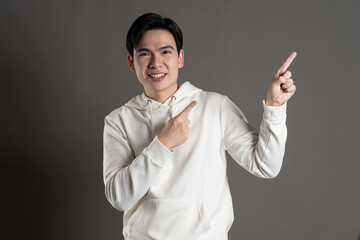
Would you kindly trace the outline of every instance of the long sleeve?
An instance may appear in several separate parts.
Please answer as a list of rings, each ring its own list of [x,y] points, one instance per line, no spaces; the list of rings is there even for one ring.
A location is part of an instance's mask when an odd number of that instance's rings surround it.
[[[104,150],[103,169],[105,188],[105,194],[109,202],[116,208],[122,211],[128,210],[140,200],[146,193],[158,174],[166,164],[169,161],[173,158],[173,153],[163,146],[156,137],[152,141],[142,152],[142,153],[135,158],[133,151],[124,131],[114,120],[108,116],[105,118],[104,135]]]
[[[263,119],[260,126],[260,131],[258,132],[248,124],[246,118],[236,105],[225,96],[222,101],[221,106],[221,122],[222,140],[223,146],[228,152],[233,159],[251,173],[259,177],[266,178],[272,178],[277,176],[280,171],[285,151],[285,146],[287,134],[286,121],[286,103],[279,107],[274,107],[266,106],[263,100],[263,104],[264,108]]]

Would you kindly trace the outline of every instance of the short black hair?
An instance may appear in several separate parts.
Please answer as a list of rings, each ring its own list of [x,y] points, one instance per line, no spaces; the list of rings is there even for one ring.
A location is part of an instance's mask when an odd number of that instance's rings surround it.
[[[153,30],[166,30],[170,32],[173,36],[176,44],[178,55],[183,45],[183,39],[182,32],[178,25],[170,18],[165,18],[155,13],[146,13],[137,18],[133,23],[130,28],[127,34],[126,41],[126,46],[127,50],[131,57],[133,57],[133,49],[137,47],[138,42],[141,37],[146,31]]]

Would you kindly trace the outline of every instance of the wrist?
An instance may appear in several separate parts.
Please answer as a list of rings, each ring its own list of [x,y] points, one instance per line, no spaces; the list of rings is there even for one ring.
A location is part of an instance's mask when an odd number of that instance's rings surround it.
[[[172,151],[172,147],[168,145],[168,143],[160,136],[158,136],[158,140],[159,140],[161,144],[169,150]]]
[[[267,97],[265,100],[265,103],[267,106],[276,107],[283,105],[283,102],[282,104],[276,101],[276,99],[272,100],[269,100]]]

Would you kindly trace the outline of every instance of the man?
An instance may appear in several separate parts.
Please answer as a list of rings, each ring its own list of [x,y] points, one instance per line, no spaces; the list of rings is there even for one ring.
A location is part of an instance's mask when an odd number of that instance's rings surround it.
[[[225,96],[215,93],[203,91],[187,82],[178,87],[178,70],[184,66],[184,52],[182,48],[182,34],[180,28],[170,19],[151,13],[140,16],[130,28],[127,37],[128,61],[131,70],[135,72],[138,79],[144,88],[144,93],[135,97],[123,106],[115,110],[105,118],[104,137],[104,177],[106,197],[113,206],[124,213],[123,232],[125,239],[169,239],[173,240],[206,239],[220,240],[226,238],[233,221],[233,207],[226,175],[226,150],[234,160],[254,175],[265,178],[272,178],[277,175],[281,167],[287,133],[285,124],[286,118],[286,102],[294,93],[296,89],[290,73],[287,69],[297,53],[292,53],[275,75],[271,83],[266,98],[263,102],[265,108],[259,134],[248,124],[246,118],[233,102]]]

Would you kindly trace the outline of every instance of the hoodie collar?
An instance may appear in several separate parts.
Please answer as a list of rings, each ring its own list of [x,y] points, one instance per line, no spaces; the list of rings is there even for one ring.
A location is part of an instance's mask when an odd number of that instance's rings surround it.
[[[194,95],[202,90],[194,86],[189,82],[187,81],[182,84],[178,90],[163,103],[158,102],[150,98],[144,93],[133,98],[127,103],[124,105],[131,108],[140,109],[145,110],[143,109],[148,109],[148,101],[152,101],[152,107],[155,109],[163,107],[167,107],[171,104],[169,103],[175,104],[190,96]]]

